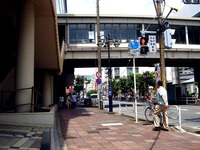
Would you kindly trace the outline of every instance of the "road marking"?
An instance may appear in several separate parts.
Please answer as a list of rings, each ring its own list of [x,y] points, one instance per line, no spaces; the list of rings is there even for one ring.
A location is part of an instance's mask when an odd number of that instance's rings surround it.
[[[196,112],[195,114],[200,114],[200,112]]]
[[[94,114],[94,112],[82,112],[83,115],[90,115]]]
[[[100,125],[104,126],[115,126],[124,125],[121,123],[107,123],[103,124]]]

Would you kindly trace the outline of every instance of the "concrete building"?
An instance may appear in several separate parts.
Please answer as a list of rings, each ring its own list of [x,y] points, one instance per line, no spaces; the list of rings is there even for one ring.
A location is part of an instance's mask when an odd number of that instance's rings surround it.
[[[57,103],[58,97],[65,92],[63,89],[62,79],[60,75],[62,72],[64,56],[64,49],[65,45],[63,40],[59,40],[55,2],[54,0],[22,0],[18,1],[12,0],[2,0],[0,3],[0,17],[1,21],[0,28],[0,42],[1,46],[0,63],[0,68],[1,72],[0,77],[0,123],[41,125],[54,126],[54,113],[41,114],[37,113],[39,106],[43,106],[47,110],[55,110],[52,104]]]

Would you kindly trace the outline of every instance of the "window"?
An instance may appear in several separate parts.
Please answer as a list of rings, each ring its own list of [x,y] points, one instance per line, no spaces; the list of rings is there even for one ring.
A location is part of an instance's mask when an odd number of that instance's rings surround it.
[[[173,25],[169,28],[174,29],[175,29],[175,34],[173,35],[172,36],[173,39],[176,39],[176,43],[179,44],[186,44],[186,39],[185,26],[181,26],[180,24],[180,26],[176,25]]]
[[[134,73],[133,72],[133,68],[132,67],[128,67],[127,70],[127,75]]]
[[[113,38],[120,40],[120,42],[128,43],[132,40],[137,40],[139,38],[140,34],[140,30],[142,29],[142,25],[140,24],[101,24],[100,26],[100,30],[103,31],[105,36],[107,36],[109,33],[113,35]]]
[[[197,27],[193,26],[188,26],[188,30],[189,44],[200,44],[200,27],[195,26]]]
[[[121,77],[120,76],[120,68],[114,68],[114,74],[115,78]]]
[[[70,24],[69,27],[69,41],[71,44],[82,43],[94,43],[95,41],[95,28],[94,24]]]

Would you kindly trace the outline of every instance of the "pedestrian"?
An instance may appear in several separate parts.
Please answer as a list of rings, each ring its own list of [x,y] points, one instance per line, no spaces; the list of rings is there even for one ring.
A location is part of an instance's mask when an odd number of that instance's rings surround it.
[[[61,96],[59,98],[59,108],[63,108],[64,98],[65,97]]]
[[[69,110],[72,106],[72,97],[70,92],[67,96],[66,105],[67,103],[67,107]]]
[[[75,92],[73,92],[72,97],[72,109],[75,109],[76,108],[77,96]]]
[[[156,85],[157,89],[158,103],[155,107],[154,114],[154,124],[155,128],[152,130],[157,131],[159,131],[161,129],[165,131],[169,131],[168,120],[167,112],[168,104],[167,90],[161,85],[163,85],[162,81],[158,81]],[[163,120],[163,126],[164,127],[160,128],[160,120],[158,115],[161,114],[162,114]]]

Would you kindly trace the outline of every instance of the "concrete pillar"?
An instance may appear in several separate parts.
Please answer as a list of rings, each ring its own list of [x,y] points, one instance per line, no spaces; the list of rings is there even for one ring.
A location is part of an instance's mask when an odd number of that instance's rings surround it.
[[[33,86],[34,86],[34,56],[35,50],[34,46],[35,40],[34,42],[35,34],[34,36],[35,30],[35,19],[34,4],[33,4],[29,1],[23,1],[21,10],[19,18],[18,41],[17,61],[16,64],[16,89],[29,88]],[[16,110],[18,112],[27,112],[31,111],[31,105],[22,105],[25,104],[31,103],[32,90],[30,89],[28,90],[23,90],[16,92],[16,105],[19,105]]]
[[[47,107],[51,104],[52,104],[52,77],[47,71],[44,75],[43,91],[43,105]]]
[[[179,84],[179,75],[178,70],[179,72],[178,67],[172,67],[172,71],[171,69],[172,73],[172,84]]]

